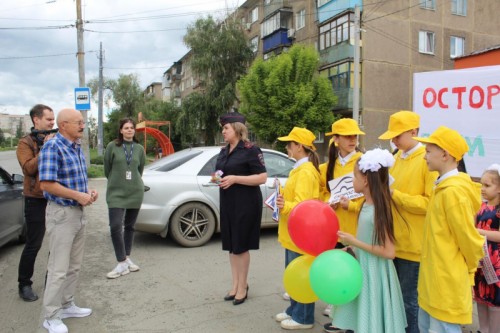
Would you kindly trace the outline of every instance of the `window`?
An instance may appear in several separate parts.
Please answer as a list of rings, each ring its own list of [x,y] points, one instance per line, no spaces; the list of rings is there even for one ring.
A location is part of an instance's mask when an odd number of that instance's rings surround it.
[[[268,19],[264,21],[261,25],[261,37],[264,37],[272,33],[280,28],[285,28],[287,27],[286,22],[284,19],[282,23],[281,16],[281,12],[277,12],[277,13]]]
[[[321,71],[320,74],[323,77],[327,77],[332,83],[332,88],[337,91],[342,89],[351,88],[351,74],[353,66],[353,62],[344,62]]]
[[[452,0],[451,3],[451,8],[452,14],[466,16],[467,8],[467,0]]]
[[[450,39],[450,57],[453,58],[458,57],[464,55],[464,49],[465,39],[461,37],[451,36]]]
[[[420,31],[419,34],[419,52],[422,53],[430,54],[434,54],[435,50],[435,46],[434,39],[435,37],[433,32],[424,31]]]
[[[250,13],[250,22],[253,23],[257,21],[258,19],[258,7],[255,7]]]
[[[354,37],[354,15],[351,13],[349,13],[320,27],[319,49],[322,50],[348,40]]]
[[[306,14],[305,9],[301,10],[296,14],[296,28],[297,30],[302,28],[305,27],[305,20]]]
[[[252,51],[255,53],[258,51],[259,41],[259,37],[257,36],[253,38],[252,38],[250,42]]]
[[[435,0],[421,0],[420,4],[420,8],[429,9],[435,9]]]

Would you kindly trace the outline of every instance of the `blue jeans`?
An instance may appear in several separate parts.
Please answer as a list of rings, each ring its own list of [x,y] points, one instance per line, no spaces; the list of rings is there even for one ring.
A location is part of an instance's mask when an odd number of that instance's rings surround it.
[[[286,313],[291,316],[293,320],[301,324],[314,324],[314,319],[315,303],[310,303],[306,304],[300,303],[290,298],[291,305],[286,309]],[[301,256],[301,254],[285,249],[285,269],[289,263],[295,259]]]
[[[426,311],[419,307],[418,320],[418,325],[421,333],[462,333],[461,325],[450,323],[444,322],[430,316]]]
[[[135,231],[134,226],[140,209],[111,208],[109,208],[110,233],[117,261],[121,262],[126,260],[126,257],[130,255]]]
[[[420,263],[399,258],[395,258],[393,261],[397,272],[400,284],[405,307],[405,310],[407,321],[406,333],[419,333],[418,322],[418,315],[419,311],[417,290],[419,270]]]
[[[38,253],[42,245],[45,232],[45,213],[47,204],[47,200],[43,198],[25,197],[24,202],[25,202],[24,213],[26,225],[26,241],[20,260],[18,272],[18,276],[19,288],[32,285],[31,279],[33,275],[35,262]]]

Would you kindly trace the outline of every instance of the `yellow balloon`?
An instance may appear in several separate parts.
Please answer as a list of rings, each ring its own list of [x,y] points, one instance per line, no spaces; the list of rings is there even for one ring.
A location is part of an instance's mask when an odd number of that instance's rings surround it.
[[[285,290],[293,300],[303,304],[312,303],[319,299],[313,290],[310,283],[309,272],[315,257],[308,255],[302,255],[289,263],[285,270],[283,280]]]

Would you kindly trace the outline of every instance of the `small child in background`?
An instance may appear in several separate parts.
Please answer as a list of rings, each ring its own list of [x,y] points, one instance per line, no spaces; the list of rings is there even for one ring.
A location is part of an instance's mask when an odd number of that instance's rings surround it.
[[[494,164],[486,169],[481,178],[482,189],[481,191],[483,202],[476,218],[476,227],[481,235],[486,236],[487,242],[487,253],[490,260],[482,260],[481,264],[481,268],[477,270],[475,275],[474,298],[477,304],[478,314],[481,333],[495,333],[500,332],[500,243],[500,233],[499,229],[500,219],[500,164]],[[492,273],[488,279],[486,277],[488,271]]]
[[[366,152],[355,165],[353,186],[356,192],[364,194],[364,200],[358,220],[358,227],[356,236],[342,231],[338,232],[339,240],[353,247],[363,273],[363,282],[361,291],[358,297],[350,303],[336,306],[332,318],[332,326],[353,330],[357,333],[372,333],[376,332],[393,333],[403,333],[407,325],[403,300],[397,274],[392,260],[395,256],[394,236],[388,168],[394,164],[394,158],[388,150],[376,149]]]

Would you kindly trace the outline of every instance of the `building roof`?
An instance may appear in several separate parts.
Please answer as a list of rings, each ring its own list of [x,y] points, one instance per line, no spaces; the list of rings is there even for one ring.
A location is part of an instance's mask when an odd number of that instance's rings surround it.
[[[496,50],[500,49],[500,44],[493,46],[480,50],[474,51],[467,55],[460,56],[453,59],[459,59],[466,58],[470,56],[473,56],[489,52],[490,51]]]

